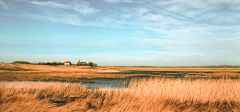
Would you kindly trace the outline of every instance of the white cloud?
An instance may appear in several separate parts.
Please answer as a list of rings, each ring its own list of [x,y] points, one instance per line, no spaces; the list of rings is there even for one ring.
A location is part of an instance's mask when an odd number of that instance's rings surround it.
[[[5,10],[9,9],[7,8],[7,4],[5,3],[1,0],[0,1],[0,7],[1,5],[0,9],[1,7]]]
[[[132,3],[132,0],[102,0],[108,3],[116,4],[119,3],[125,3],[123,2],[128,3]]]
[[[144,27],[149,29],[160,30],[178,29],[186,26],[208,24],[214,24],[216,25],[220,23],[236,25],[237,21],[240,17],[235,11],[239,10],[238,5],[236,1],[234,3],[226,1],[206,1],[198,0],[193,2],[189,0],[179,1],[180,0],[158,1],[142,1],[120,0],[106,0],[103,2],[111,3],[115,4],[124,2],[134,4],[126,7],[121,5],[117,5],[113,7],[113,5],[101,3],[104,1],[98,1],[100,5],[105,6],[101,8],[95,7],[87,1],[71,1],[67,2],[59,1],[33,1],[29,2],[41,13],[36,13],[18,14],[24,17],[43,20],[47,20],[81,26],[90,26],[113,27],[127,27],[131,26]],[[233,10],[229,13],[224,11],[224,7],[228,10]],[[2,2],[2,4],[7,4],[7,2]],[[23,4],[30,3],[25,1]]]
[[[152,9],[142,8],[138,8],[136,11],[139,13],[138,18],[140,17],[144,14],[150,11]]]
[[[84,41],[86,42],[81,41],[77,41],[76,40],[77,44],[72,44],[70,45],[85,47],[111,47],[119,45],[117,44],[119,43],[108,41],[94,41],[88,42]]]
[[[167,51],[168,52],[170,52],[166,54],[173,53],[182,54],[186,53],[192,56],[191,54],[207,54],[209,55],[218,57],[218,55],[221,56],[225,56],[222,58],[227,58],[232,55],[233,57],[235,52],[240,50],[239,44],[240,40],[239,38],[239,34],[233,34],[229,32],[227,31],[236,31],[234,30],[240,31],[235,27],[228,27],[224,28],[215,26],[207,25],[209,26],[199,27],[188,27],[181,29],[166,30],[156,29],[148,29],[150,30],[154,30],[160,34],[165,34],[165,36],[161,36],[161,38],[157,37],[158,38],[144,38],[139,41],[142,41],[145,45],[146,46],[150,46]]]
[[[170,18],[166,18],[165,16],[158,14],[153,15],[155,14],[146,14],[148,15],[143,15],[145,16],[141,17],[142,20],[149,21],[157,21],[164,22],[164,20],[168,19],[172,19]]]
[[[142,53],[156,57],[156,56],[159,57],[163,57],[169,59],[171,58],[169,57],[173,57],[180,56],[185,57],[200,56],[205,56],[205,54],[196,52],[195,53],[193,52],[186,53],[180,52],[175,52],[161,51],[143,51]]]
[[[51,42],[53,41],[47,42],[37,42],[21,41],[14,41],[0,40],[0,46],[1,44],[4,45],[2,44],[9,45],[17,45],[21,46],[22,45],[26,45],[30,46],[33,45],[37,45],[52,46],[52,45],[54,46],[58,45],[56,46],[69,46],[82,47],[86,48],[87,47],[110,47],[117,46],[118,44],[117,42],[107,41],[88,41],[90,42],[84,41],[75,41],[73,40],[68,42],[70,43],[62,42]]]
[[[0,50],[9,50],[11,49],[6,49],[0,48]]]
[[[14,0],[9,0],[8,2],[4,1],[0,1],[0,6],[4,6],[6,8],[10,11],[12,11],[12,13],[4,12],[3,15],[5,14],[9,16],[21,18],[38,19],[36,20],[49,21],[58,22],[68,24],[80,26],[100,26],[102,25],[95,21],[96,17],[90,17],[95,19],[93,20],[88,17],[91,16],[99,12],[102,9],[97,9],[90,5],[89,1],[81,1],[71,0],[66,2],[64,1],[54,1],[56,0],[48,1],[39,1],[35,0],[30,2],[27,0],[16,1]],[[24,7],[30,7],[33,9],[27,9]],[[89,18],[87,19],[84,18]]]
[[[89,3],[83,1],[79,3],[80,2],[74,3],[66,4],[54,2],[52,1],[43,2],[35,1],[30,2],[35,5],[42,6],[47,6],[42,8],[46,8],[48,9],[46,10],[51,10],[47,8],[49,7],[50,7],[58,9],[58,8],[61,9],[69,9],[77,12],[81,14],[86,14],[84,15],[92,14],[98,12],[98,10],[91,7],[90,7]]]
[[[42,2],[36,1],[32,1],[31,3],[35,5],[46,6],[56,8],[66,8],[64,9],[71,8],[67,5],[58,3],[51,1]]]

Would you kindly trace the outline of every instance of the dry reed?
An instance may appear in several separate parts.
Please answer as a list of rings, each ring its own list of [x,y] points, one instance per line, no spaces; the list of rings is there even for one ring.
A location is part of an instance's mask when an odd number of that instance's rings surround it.
[[[239,111],[240,91],[239,80],[225,79],[218,79],[190,80],[150,78],[145,78],[141,79],[133,79],[129,84],[128,88],[107,89],[101,88],[95,90],[91,90],[84,86],[76,84],[74,85],[69,83],[31,82],[0,82],[0,111],[110,111],[114,112],[119,111],[221,111]]]

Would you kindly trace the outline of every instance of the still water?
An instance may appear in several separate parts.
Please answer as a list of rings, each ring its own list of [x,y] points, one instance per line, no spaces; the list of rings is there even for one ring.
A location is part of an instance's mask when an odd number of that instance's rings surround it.
[[[155,75],[160,75],[166,78],[170,78],[175,79],[180,78],[184,78],[184,76],[189,72],[169,71],[122,71],[124,72],[119,72],[103,73],[106,74],[115,74],[130,75],[130,74],[134,76],[126,76],[126,77],[121,79],[111,78],[94,78],[90,80],[91,79],[84,78],[78,79],[81,81],[79,82],[70,82],[73,83],[79,84],[86,86],[91,89],[94,89],[99,87],[102,88],[112,88],[123,87],[127,87],[130,82],[132,78],[146,78],[153,77]],[[192,74],[193,77],[195,75],[195,79],[202,78],[204,78],[204,75],[203,75]]]

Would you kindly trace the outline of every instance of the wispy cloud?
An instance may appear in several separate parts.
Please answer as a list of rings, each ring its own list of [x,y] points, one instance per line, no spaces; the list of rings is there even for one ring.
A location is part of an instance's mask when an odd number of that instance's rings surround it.
[[[111,47],[119,45],[117,44],[119,43],[108,41],[95,41],[87,42],[77,41],[76,40],[77,44],[72,44],[75,46],[91,47]]]
[[[188,0],[182,1],[177,0],[161,1],[147,1],[115,0],[109,0],[97,1],[104,6],[102,8],[96,7],[92,5],[87,1],[73,1],[65,2],[52,0],[54,1],[31,1],[30,5],[35,7],[38,11],[38,13],[34,12],[34,13],[27,12],[27,14],[23,14],[24,17],[36,19],[48,20],[56,22],[64,22],[68,24],[83,26],[94,26],[115,27],[132,25],[136,26],[140,26],[146,28],[146,30],[151,30],[155,31],[155,29],[163,30],[176,29],[183,28],[187,26],[200,26],[205,24],[212,25],[239,25],[238,20],[240,17],[237,13],[240,8],[237,7],[240,3],[236,2],[220,1],[215,2],[211,1],[203,1],[199,0],[192,2]],[[13,1],[9,2],[5,2],[1,1],[0,4],[6,8],[13,9],[14,6]],[[133,6],[131,5],[127,6],[121,5],[113,6],[108,4],[104,4],[104,2],[111,3],[115,4],[123,2],[134,4]],[[20,1],[25,4],[29,5],[27,1]],[[7,7],[10,2],[13,7]],[[17,8],[17,6],[14,7]]]
[[[3,51],[9,50],[11,49],[6,49],[0,48],[0,50],[5,50]]]
[[[184,52],[186,53],[182,52],[176,52],[160,51],[143,51],[142,53],[152,57],[158,57],[158,58],[160,57],[165,59],[165,58],[169,60],[172,59],[172,60],[176,60],[180,58],[184,58],[195,57],[195,58],[198,57],[206,57],[207,55],[202,53],[196,52]]]
[[[43,2],[37,1],[32,1],[31,3],[35,5],[45,6],[49,7],[58,8],[62,8],[66,9],[70,8],[68,5],[62,4],[56,2],[50,1]]]
[[[0,40],[0,44],[3,45],[15,45],[20,46],[25,45],[30,46],[34,46],[38,45],[43,46],[66,46],[83,47],[85,48],[90,47],[113,47],[118,45],[118,43],[109,41],[88,41],[90,42],[84,41],[85,42],[81,41],[69,41],[69,43],[63,42],[51,42],[53,41],[45,42],[39,42],[23,41],[12,41],[4,40]]]
[[[168,25],[167,29],[168,28],[179,28],[181,24],[182,27],[187,26],[195,24],[202,24],[225,25],[240,23],[237,21],[240,17],[237,13],[240,8],[238,7],[240,3],[236,2],[224,1],[206,1],[196,0],[194,3],[188,0],[182,1],[177,0],[161,1],[142,1],[120,0],[104,0],[98,4],[103,4],[104,8],[98,8],[93,6],[87,1],[73,1],[65,2],[52,0],[54,1],[31,1],[30,5],[35,7],[39,12],[38,14],[34,13],[28,13],[33,15],[35,15],[31,17],[40,17],[56,21],[55,18],[63,19],[61,21],[68,21],[65,23],[69,23],[67,17],[70,16],[75,20],[85,20],[82,24],[86,22],[98,25],[97,22],[105,22],[107,23],[112,22],[112,24],[129,24],[129,22],[136,22],[143,23],[139,25],[146,26],[154,24],[160,26],[164,26],[160,29],[163,29]],[[12,9],[14,6],[13,1],[10,0],[10,2],[6,2],[0,1],[0,5],[4,7],[4,9],[8,8]],[[124,6],[120,5],[116,6],[105,4],[103,2],[111,3],[115,4],[123,2],[134,4],[133,6]],[[29,5],[27,1],[20,1],[25,4]],[[88,16],[88,22],[84,17]],[[10,8],[8,4],[13,5]],[[132,21],[123,21],[129,19]],[[94,15],[95,18],[93,18],[93,13]],[[119,26],[117,25],[111,25],[114,26]],[[140,19],[136,19],[140,17]],[[17,8],[17,6],[14,7]]]
[[[0,9],[1,7],[5,10],[7,10],[7,6],[8,7],[6,3],[1,0],[0,1],[0,7],[1,5]]]
[[[31,3],[38,6],[44,6],[42,7],[47,9],[44,9],[49,11],[48,7],[49,9],[49,7],[52,8],[56,9],[55,11],[59,9],[69,9],[79,13],[82,14],[86,15],[91,14],[98,12],[98,10],[91,7],[89,3],[83,1],[74,3],[67,4],[55,2],[53,1],[40,2],[38,1],[32,1]]]
[[[116,4],[119,3],[125,3],[123,2],[128,3],[132,3],[132,0],[102,0],[108,3]]]
[[[85,21],[87,20],[85,18],[97,13],[101,10],[97,9],[91,6],[88,1],[71,1],[67,2],[61,1],[54,1],[56,0],[50,1],[37,1],[37,0],[29,2],[30,1],[14,1],[10,0],[7,2],[0,1],[0,5],[4,6],[8,10],[14,12],[9,16],[16,17],[34,19],[46,21],[50,21],[63,23],[80,26],[99,26],[96,21],[89,20]],[[24,9],[20,8],[24,5],[24,6],[33,7],[37,10]],[[5,15],[9,15],[9,13]],[[81,20],[85,20],[84,22]],[[6,11],[4,14],[7,13]],[[21,4],[23,5],[19,5],[20,4]]]

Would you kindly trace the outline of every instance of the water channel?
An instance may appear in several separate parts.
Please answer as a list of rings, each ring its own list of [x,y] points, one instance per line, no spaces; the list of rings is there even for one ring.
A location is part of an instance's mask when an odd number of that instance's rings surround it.
[[[106,74],[119,74],[126,75],[125,78],[118,79],[116,78],[96,78],[90,79],[84,78],[78,79],[81,81],[79,82],[71,82],[71,83],[75,84],[82,83],[80,84],[89,87],[87,88],[94,89],[99,87],[102,88],[112,88],[123,87],[127,87],[132,78],[147,78],[161,75],[161,77],[169,78],[174,79],[180,78],[184,78],[184,77],[187,73],[191,73],[191,72],[167,71],[124,71],[122,72],[113,72],[103,73]],[[193,74],[198,72],[192,72],[191,76],[194,76],[195,79],[201,78],[205,78],[205,75]]]
[[[170,71],[124,71],[122,72],[108,72],[103,74],[121,74],[125,76],[125,78],[119,78],[121,79],[113,78],[95,78],[91,79],[83,78],[79,78],[79,82],[69,82],[67,83],[76,84],[80,84],[86,86],[90,89],[94,89],[99,87],[102,88],[112,88],[123,87],[127,87],[132,78],[147,78],[156,76],[157,78],[158,76],[162,77],[175,79],[179,78],[183,78],[189,73],[191,73],[191,76],[194,76],[195,79],[202,78],[206,77],[204,75],[200,75],[196,72],[188,72]],[[61,82],[65,83],[68,81],[61,81],[60,78],[57,80],[53,80],[43,81],[46,82]],[[37,80],[40,81],[40,80],[41,79]],[[193,73],[197,73],[195,74]]]

